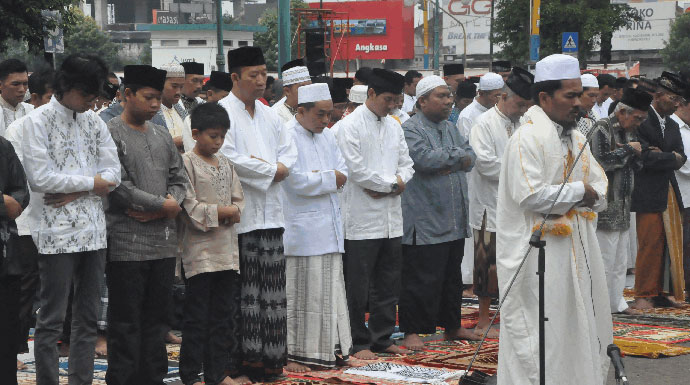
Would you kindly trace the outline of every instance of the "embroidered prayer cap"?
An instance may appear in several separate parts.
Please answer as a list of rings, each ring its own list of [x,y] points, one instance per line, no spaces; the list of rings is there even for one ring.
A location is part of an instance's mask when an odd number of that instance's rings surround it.
[[[599,83],[597,79],[594,75],[593,75],[589,73],[581,75],[582,88],[599,88]]]
[[[476,85],[469,80],[464,80],[466,81],[459,82],[457,87],[456,94],[458,96],[461,98],[474,98],[477,92]]]
[[[495,61],[493,62],[492,63],[492,71],[497,73],[502,72],[510,72],[511,70],[511,62],[509,61]]]
[[[448,76],[460,74],[464,74],[464,65],[462,64],[445,64],[443,67],[443,72],[444,76]]]
[[[228,51],[227,58],[228,56],[228,68],[234,68],[264,65],[266,64],[263,53],[260,47],[250,46],[246,46]]]
[[[349,78],[333,78],[332,81],[331,95],[334,103],[343,103],[348,101],[347,90],[352,88],[353,84],[353,79]]]
[[[440,76],[434,75],[429,75],[431,76],[424,77],[419,81],[416,87],[416,96],[419,98],[434,90],[436,88],[442,86],[448,87],[446,82]]]
[[[503,88],[505,84],[501,75],[493,72],[490,72],[485,74],[480,78],[478,90],[482,91],[486,91],[497,90]]]
[[[300,58],[293,60],[286,63],[281,67],[281,72],[285,72],[289,69],[300,66],[305,66],[303,58]]]
[[[184,67],[178,64],[172,63],[168,63],[170,64],[165,64],[160,67],[160,69],[166,71],[166,77],[169,78],[177,78],[181,77],[184,78],[185,76]]]
[[[331,96],[328,84],[324,83],[317,83],[313,84],[298,87],[298,104],[308,103],[329,100],[331,100]]]
[[[625,88],[628,80],[626,77],[617,77],[614,84],[614,88],[619,89],[621,89]]]
[[[664,71],[661,75],[656,81],[657,84],[667,90],[680,96],[684,96],[689,85],[685,83],[679,75],[670,72]]]
[[[511,72],[506,82],[506,86],[516,94],[524,99],[531,100],[531,88],[534,81],[534,75],[524,69],[518,67],[514,67]]]
[[[355,79],[356,79],[364,84],[368,85],[369,79],[373,72],[372,68],[368,67],[362,67],[356,71],[355,75]]]
[[[560,54],[552,54],[536,63],[536,73],[534,81],[536,83],[553,80],[559,80],[580,79],[580,69],[578,60],[572,56]]]
[[[628,88],[624,90],[623,95],[620,102],[630,107],[640,110],[644,111],[648,111],[650,105],[653,99],[651,95],[645,91],[634,88]]]
[[[205,85],[218,89],[230,92],[233,86],[230,74],[225,72],[217,71],[212,71],[209,79]]]
[[[349,98],[350,102],[362,104],[366,101],[367,97],[368,86],[364,85],[355,85],[350,89]]]
[[[611,88],[615,87],[615,77],[609,74],[599,74],[597,78],[599,86],[599,88],[604,88],[602,87],[608,86]]]
[[[401,94],[404,86],[404,76],[390,70],[375,68],[369,78],[369,87],[377,88],[380,93],[389,92],[395,94]]]
[[[185,71],[186,76],[187,75],[204,75],[204,65],[203,63],[191,62],[183,62],[181,64]]]
[[[159,91],[163,90],[167,74],[165,70],[155,68],[148,65],[128,65],[124,67],[124,78],[123,82],[125,86],[134,85],[153,88]]]
[[[286,87],[295,84],[307,82],[311,82],[311,78],[307,66],[297,66],[282,72],[283,80],[283,86]]]

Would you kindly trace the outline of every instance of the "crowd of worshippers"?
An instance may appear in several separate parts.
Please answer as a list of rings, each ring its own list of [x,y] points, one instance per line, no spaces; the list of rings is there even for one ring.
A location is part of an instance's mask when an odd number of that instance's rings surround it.
[[[422,336],[443,328],[446,340],[500,338],[498,384],[534,383],[538,374],[536,250],[516,276],[532,232],[545,220],[542,236],[546,242],[547,378],[556,383],[602,383],[607,375],[606,347],[612,340],[611,313],[635,314],[655,306],[679,306],[690,286],[690,168],[683,148],[690,145],[690,74],[665,72],[657,79],[583,74],[576,58],[554,54],[537,63],[534,74],[503,61],[492,63],[492,72],[466,79],[462,64],[445,65],[441,76],[363,67],[351,78],[312,77],[301,58],[282,66],[282,80],[268,77],[263,53],[258,47],[244,47],[228,52],[229,73],[214,71],[204,84],[204,64],[191,62],[161,66],[128,65],[120,79],[98,57],[82,54],[68,56],[57,71],[37,69],[29,77],[25,64],[13,58],[0,63],[0,241],[3,251],[0,286],[1,384],[16,384],[16,371],[25,365],[16,356],[29,351],[28,336],[35,323],[33,349],[37,385],[59,384],[59,356],[69,356],[69,383],[86,384],[92,382],[95,356],[107,357],[107,384],[163,384],[168,371],[167,343],[180,343],[180,376],[184,385],[243,384],[278,379],[284,371],[304,372],[323,367],[356,366],[377,358],[377,353],[407,354],[425,348]],[[474,330],[461,327],[462,290],[478,296],[480,318]],[[629,308],[623,297],[626,274],[635,271],[635,304]],[[501,294],[505,297],[500,326],[491,324],[490,305]],[[397,343],[391,337],[398,321],[405,338]],[[670,260],[668,290],[664,287],[666,258]]]

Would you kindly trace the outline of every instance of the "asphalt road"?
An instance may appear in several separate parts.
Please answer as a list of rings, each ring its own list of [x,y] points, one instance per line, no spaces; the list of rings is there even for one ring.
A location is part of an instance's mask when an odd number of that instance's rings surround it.
[[[628,356],[623,359],[624,363],[629,385],[686,385],[690,384],[690,355],[684,355],[682,356],[653,359],[632,357]],[[613,367],[609,372],[609,377],[606,385],[615,385],[614,374]],[[690,346],[690,344],[679,344],[685,346]]]

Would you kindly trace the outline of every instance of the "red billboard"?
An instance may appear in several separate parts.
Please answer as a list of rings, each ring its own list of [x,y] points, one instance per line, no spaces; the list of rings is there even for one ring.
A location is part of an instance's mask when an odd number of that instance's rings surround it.
[[[414,59],[414,6],[404,6],[404,0],[381,0],[379,1],[355,1],[323,2],[323,9],[329,9],[337,12],[339,20],[335,21],[334,31],[333,52],[337,60],[354,59],[366,60],[371,59]],[[342,28],[347,28],[350,35],[346,34],[341,43]],[[309,3],[310,8],[319,8],[319,3]]]

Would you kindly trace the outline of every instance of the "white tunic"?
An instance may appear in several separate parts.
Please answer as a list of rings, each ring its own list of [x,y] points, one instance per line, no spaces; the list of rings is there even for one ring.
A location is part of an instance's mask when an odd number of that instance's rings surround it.
[[[499,107],[495,106],[477,118],[471,132],[469,142],[477,157],[473,168],[469,174],[468,182],[472,187],[469,191],[469,223],[472,228],[480,230],[482,225],[484,215],[486,211],[486,231],[496,232],[495,218],[496,214],[496,205],[498,194],[498,186],[503,154],[509,138],[518,127],[518,123],[513,122],[499,111]]]
[[[33,105],[27,103],[21,102],[15,107],[12,107],[5,99],[0,96],[0,136],[4,136],[5,131],[11,123],[20,118],[27,115],[28,113],[34,109]]]
[[[284,182],[286,223],[284,237],[285,256],[313,256],[334,253],[344,253],[344,237],[335,171],[336,170],[347,176],[347,167],[338,147],[336,139],[331,130],[325,130],[319,134],[314,134],[302,127],[294,117],[285,127],[294,138],[298,152],[297,161],[290,175]]]
[[[405,113],[407,113],[409,118],[409,113],[413,111],[417,100],[417,96],[411,96],[405,93],[404,94],[404,101],[401,110]]]
[[[392,190],[391,185],[397,181],[396,175],[399,175],[404,183],[408,182],[414,174],[413,165],[402,128],[399,123],[389,116],[380,119],[365,104],[358,107],[350,114],[338,123],[337,136],[339,146],[349,171],[349,178],[342,195],[343,203],[345,234],[346,239],[353,240],[376,239],[402,237],[403,231],[401,200],[400,195],[391,195],[376,200],[371,197],[363,190],[367,189],[388,194]]]
[[[61,104],[53,97],[49,103],[38,108],[23,121],[22,151],[24,156],[24,167],[31,190],[32,209],[29,217],[33,240],[41,254],[70,253],[106,249],[106,221],[101,197],[91,193],[57,209],[44,204],[43,193],[66,193],[90,191],[94,188],[94,178],[98,173],[104,179],[119,185],[121,168],[115,144],[105,123],[94,111],[76,113]]]
[[[297,159],[297,150],[292,137],[285,128],[280,118],[267,106],[257,100],[255,102],[255,112],[253,118],[247,111],[244,104],[232,92],[218,103],[227,110],[231,124],[220,152],[231,160],[242,183],[245,201],[245,206],[241,216],[241,222],[236,225],[238,234],[261,229],[284,228],[284,220],[281,199],[282,189],[280,184],[273,181],[277,168],[277,162],[282,163],[288,170],[292,169]]]
[[[274,106],[270,107],[270,108],[278,114],[284,123],[288,123],[295,117],[285,104],[284,102],[279,104],[277,102]]]
[[[610,97],[609,98],[605,100],[602,104],[595,103],[592,109],[596,115],[594,120],[598,120],[609,116],[608,109],[609,111],[609,107],[613,101]]]
[[[549,219],[543,239],[546,241],[545,295],[546,323],[546,383],[563,385],[576,384],[603,384],[607,377],[609,361],[605,350],[612,342],[612,324],[603,262],[595,233],[595,215],[588,208],[578,206],[584,195],[584,181],[592,186],[600,198],[595,205],[594,212],[602,211],[606,203],[607,178],[587,147],[559,198],[555,197],[563,178],[569,152],[575,157],[580,147],[586,145],[585,138],[578,130],[574,129],[560,137],[561,127],[553,123],[539,106],[533,106],[526,112],[527,123],[517,130],[510,139],[505,151],[500,175],[497,211],[497,269],[500,296],[506,296],[501,316],[498,380],[499,385],[539,384],[538,304],[537,250],[532,250],[510,293],[506,294],[507,286],[528,247],[529,238],[555,199],[554,214],[563,216]]]
[[[690,160],[687,160],[681,168],[675,171],[675,173],[682,199],[685,207],[690,207]],[[690,126],[680,119],[676,114],[672,114],[671,117],[680,127],[680,132],[683,144],[686,154],[690,154]]]
[[[480,115],[489,109],[479,103],[476,98],[475,98],[471,104],[470,104],[460,112],[457,123],[457,126],[461,133],[464,137],[468,138],[475,121]]]

